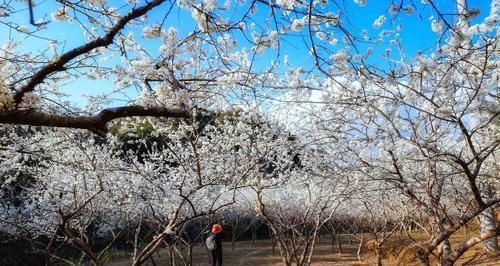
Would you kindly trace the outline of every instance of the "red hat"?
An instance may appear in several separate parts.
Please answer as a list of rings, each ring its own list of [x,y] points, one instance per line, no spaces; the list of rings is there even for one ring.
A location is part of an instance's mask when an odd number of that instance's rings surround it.
[[[218,233],[222,232],[223,230],[222,226],[219,224],[214,224],[212,228],[212,232],[217,234]]]

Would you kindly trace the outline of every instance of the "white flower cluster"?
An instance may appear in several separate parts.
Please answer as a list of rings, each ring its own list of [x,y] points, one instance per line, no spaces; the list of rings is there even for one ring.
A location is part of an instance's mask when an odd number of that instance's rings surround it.
[[[295,0],[276,0],[276,4],[279,6],[280,6],[284,9],[291,9],[295,6],[296,2]]]
[[[320,31],[316,32],[316,38],[318,38],[320,40],[325,40],[327,35],[326,34],[324,31]]]
[[[85,0],[91,4],[103,4],[107,2],[107,0]]]
[[[277,40],[279,37],[279,33],[276,31],[271,31],[268,33],[268,37],[272,40]]]
[[[382,15],[378,17],[374,22],[372,26],[377,29],[381,27],[382,25],[386,20],[386,19],[385,15]]]
[[[0,110],[11,110],[14,106],[13,94],[7,92],[7,83],[5,79],[5,78],[1,75],[6,73],[4,73],[0,73]],[[5,66],[0,60],[0,70],[5,70]],[[4,49],[8,48],[5,44],[3,48]]]
[[[0,8],[0,17],[4,17],[8,15],[6,14],[8,14],[6,9],[1,7]]]
[[[366,0],[354,0],[354,4],[355,3],[363,7],[365,7],[366,3]]]
[[[191,13],[197,24],[197,25],[201,32],[208,33],[210,27],[208,21],[207,22],[208,18],[207,16],[203,11],[199,11],[197,8],[193,8]]]
[[[252,32],[253,42],[254,40],[254,46],[252,47],[252,51],[253,51],[260,55],[263,54],[266,48],[276,47],[277,45],[277,39],[272,39],[268,36],[262,35],[256,32]]]
[[[236,40],[233,39],[232,36],[226,33],[226,34],[217,38],[217,42],[221,45],[228,50],[230,50],[236,47],[237,43]]]
[[[331,55],[330,58],[332,60],[336,63],[339,64],[345,64],[348,60],[350,57],[347,52],[343,49]]]
[[[207,11],[214,11],[218,6],[218,4],[216,0],[204,0],[204,6]]]
[[[25,93],[23,96],[22,101],[20,105],[20,108],[27,109],[33,109],[37,107],[40,101],[40,97],[36,95],[33,93]]]
[[[166,34],[163,39],[164,43],[171,45],[174,45],[177,41],[177,36],[178,32],[176,28],[174,27],[169,27],[169,28]]]
[[[237,51],[228,55],[224,56],[224,58],[223,59],[230,62],[238,62],[238,65],[242,67],[248,67],[251,65],[250,52],[248,49],[244,48],[240,51]]]
[[[24,33],[28,33],[30,31],[28,27],[23,25],[19,26],[17,28],[18,31]]]
[[[194,1],[195,0],[179,0],[177,1],[176,1],[178,6],[184,9],[188,9],[189,8],[193,5]]]
[[[336,46],[338,43],[338,39],[336,38],[332,38],[329,40],[329,44],[333,46]]]
[[[287,85],[291,88],[296,88],[294,89],[300,88],[303,83],[303,77],[302,77],[305,71],[306,70],[302,67],[298,67],[298,68],[288,70],[286,74],[287,81]]]
[[[142,36],[146,39],[152,39],[160,37],[162,33],[162,30],[160,25],[151,25],[153,26],[148,26],[143,29],[143,31]]]
[[[292,23],[291,28],[292,30],[297,32],[302,30],[307,22],[307,18],[305,15],[303,18],[299,19],[294,19]]]
[[[52,19],[56,21],[65,21],[69,19],[69,16],[65,7],[63,7],[56,10],[56,11],[52,13]]]
[[[441,33],[443,30],[443,24],[438,21],[435,19],[433,20],[432,20],[431,24],[431,28],[433,32],[437,33]]]
[[[14,107],[14,102],[13,95],[9,93],[1,92],[0,93],[0,110],[4,111],[8,111],[13,109]]]
[[[236,71],[234,71],[217,77],[217,81],[219,84],[226,85],[234,85],[239,83],[245,81],[247,75],[244,73]]]

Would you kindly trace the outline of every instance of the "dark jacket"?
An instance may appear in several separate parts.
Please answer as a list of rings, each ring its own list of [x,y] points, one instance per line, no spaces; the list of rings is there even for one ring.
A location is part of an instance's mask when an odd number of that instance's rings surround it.
[[[209,237],[214,236],[216,241],[216,251],[218,251],[222,252],[222,239],[226,238],[225,237],[224,232],[219,233],[215,233],[211,232],[209,235]]]
[[[211,232],[208,237],[212,237],[213,236],[215,237],[216,245],[216,250],[212,251],[211,252],[211,258],[212,266],[222,266],[223,257],[222,256],[222,239],[226,237],[225,236],[223,232],[219,233],[213,233]]]

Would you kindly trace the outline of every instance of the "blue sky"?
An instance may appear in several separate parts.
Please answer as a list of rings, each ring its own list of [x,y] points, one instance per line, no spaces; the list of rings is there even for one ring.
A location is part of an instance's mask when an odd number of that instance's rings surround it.
[[[436,35],[430,29],[429,17],[433,14],[429,5],[424,6],[420,4],[420,0],[414,0],[416,11],[411,15],[401,14],[392,22],[387,9],[391,1],[367,0],[366,7],[360,7],[351,0],[346,0],[345,11],[348,15],[350,23],[348,26],[350,31],[359,36],[362,29],[366,29],[369,36],[376,37],[381,29],[387,28],[391,23],[398,24],[402,23],[402,29],[400,33],[401,42],[408,56],[413,57],[417,51],[430,52],[436,43]],[[77,24],[61,23],[52,20],[43,31],[39,31],[38,35],[59,40],[65,43],[65,51],[87,42]],[[82,78],[62,89],[71,95],[70,100],[80,105],[85,102],[80,98],[81,93],[96,94],[110,91],[114,86],[111,80],[90,80]],[[311,66],[312,59],[301,36],[287,37],[282,41],[281,55],[288,54],[290,63],[295,66]],[[188,12],[178,9],[176,5],[163,28],[176,27],[181,35],[185,35],[195,29],[195,24],[191,16]],[[35,20],[45,18],[51,20],[50,14],[61,5],[52,1],[42,1],[35,9]],[[34,28],[29,23],[28,10],[25,9],[8,17],[0,17],[0,21],[8,21]],[[22,50],[32,52],[44,50],[48,47],[47,41],[30,38],[23,42]],[[469,8],[475,7],[480,9],[481,14],[472,21],[482,20],[489,12],[490,1],[482,0],[468,0]],[[392,46],[387,42],[395,36],[389,36],[383,45],[376,46],[368,44],[360,44],[362,50],[369,46],[375,48],[375,55],[370,63],[381,64],[380,54],[384,53],[385,49]],[[4,43],[10,38],[18,41],[22,36],[0,23],[0,42]],[[259,24],[266,20],[269,8],[259,3],[257,12],[251,17]],[[168,6],[168,2],[150,12],[150,19],[154,21],[160,21]],[[435,1],[437,6],[446,13],[454,13],[454,1],[448,0]],[[275,51],[269,50],[257,61],[257,66],[267,67],[269,61],[275,58]],[[157,51],[162,42],[149,40],[142,43],[145,48],[151,51]],[[373,21],[383,14],[387,15],[388,19],[380,29],[374,29],[372,25]],[[241,35],[236,34],[234,37],[242,44],[246,44]],[[119,63],[119,60],[112,60],[107,66]],[[140,29],[135,29],[137,37],[141,34]],[[16,3],[17,7],[23,7],[24,3]],[[135,92],[130,90],[130,96],[134,97]],[[239,15],[241,11],[236,11],[234,15]],[[412,1],[406,0],[404,6]],[[339,10],[330,10],[336,13]],[[126,33],[131,29],[125,29]],[[225,1],[218,1],[222,4]]]

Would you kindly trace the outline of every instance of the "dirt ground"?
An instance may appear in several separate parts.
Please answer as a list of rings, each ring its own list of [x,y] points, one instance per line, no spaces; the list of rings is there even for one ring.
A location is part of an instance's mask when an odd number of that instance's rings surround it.
[[[223,247],[224,261],[224,265],[231,266],[258,266],[262,265],[271,266],[282,266],[281,260],[277,246],[275,250],[275,255],[272,254],[272,241],[268,240],[260,240],[255,242],[252,246],[250,241],[240,241],[235,244],[234,251],[231,247],[231,243],[224,243]],[[313,266],[358,265],[373,265],[372,261],[367,261],[359,262],[356,255],[357,249],[357,242],[353,242],[350,246],[347,240],[343,240],[343,253],[339,255],[337,245],[332,249],[330,240],[324,239],[315,249],[315,253],[313,259]],[[193,265],[209,265],[209,256],[204,246],[198,245],[194,247]],[[154,264],[151,260],[147,265],[150,266],[169,265],[168,254],[167,250],[162,250],[153,256]],[[125,259],[119,259],[106,265],[115,266],[125,266],[130,263]]]
[[[230,243],[224,243],[223,251],[224,257],[224,265],[229,266],[279,266],[283,265],[279,256],[279,251],[276,246],[275,255],[272,252],[272,241],[268,240],[258,240],[252,246],[250,241],[237,241],[233,250]],[[363,251],[362,262],[358,261],[357,255],[356,255],[359,242],[353,239],[350,244],[346,237],[341,241],[343,252],[339,254],[337,244],[332,249],[331,240],[325,237],[320,242],[316,247],[313,259],[312,266],[334,266],[341,265],[345,266],[364,265],[376,265],[374,256],[371,254],[368,246],[364,246]],[[471,265],[500,266],[500,255],[485,255],[481,250],[480,244],[464,254],[462,258],[455,265]],[[388,258],[383,261],[384,265],[420,265],[413,259],[402,261],[395,258],[412,245],[406,237],[400,236],[393,239],[391,244],[399,247],[387,247]],[[209,256],[204,246],[196,245],[193,252],[193,264],[196,266],[209,265]],[[164,249],[156,253],[150,261],[145,265],[152,266],[170,266],[168,252]],[[129,261],[123,256],[119,256],[122,258],[114,258],[112,262],[105,265],[113,266],[125,266],[130,265]],[[457,243],[465,239],[465,235],[452,238],[453,242]],[[419,234],[412,237],[420,238]]]

